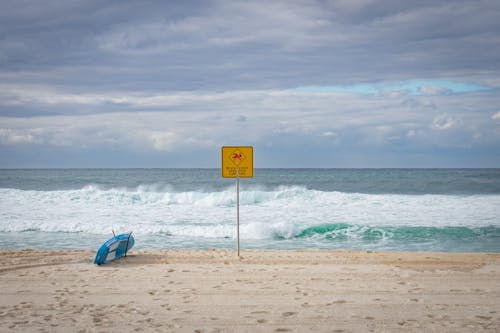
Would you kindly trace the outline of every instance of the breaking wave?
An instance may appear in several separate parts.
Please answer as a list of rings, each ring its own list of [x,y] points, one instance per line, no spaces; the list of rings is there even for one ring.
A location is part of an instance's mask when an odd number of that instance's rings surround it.
[[[455,250],[461,243],[472,242],[481,243],[490,242],[495,250],[500,239],[500,195],[417,195],[395,194],[368,194],[320,191],[298,186],[283,186],[272,189],[250,188],[243,189],[240,194],[241,238],[251,243],[266,242],[266,247],[272,247],[276,244],[291,244],[296,247],[341,247],[354,248],[360,244],[379,244],[383,249],[401,248],[400,244],[435,244],[453,242]],[[96,185],[89,185],[77,190],[39,191],[0,188],[0,233],[62,233],[92,235],[108,235],[112,230],[125,232],[131,230],[140,238],[155,237],[159,239],[194,239],[199,244],[207,244],[213,240],[235,239],[236,201],[235,187],[231,187],[218,191],[195,191],[177,192],[170,188],[148,185],[143,185],[133,188],[114,188],[106,189]]]

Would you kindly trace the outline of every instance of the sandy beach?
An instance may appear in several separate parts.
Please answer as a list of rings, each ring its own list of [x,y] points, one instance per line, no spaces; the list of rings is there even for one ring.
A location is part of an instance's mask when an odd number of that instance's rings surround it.
[[[239,259],[232,250],[179,251],[131,251],[128,257],[102,266],[92,265],[94,251],[0,250],[0,332],[333,332],[498,332],[500,328],[500,254],[420,253],[336,251],[244,251]]]

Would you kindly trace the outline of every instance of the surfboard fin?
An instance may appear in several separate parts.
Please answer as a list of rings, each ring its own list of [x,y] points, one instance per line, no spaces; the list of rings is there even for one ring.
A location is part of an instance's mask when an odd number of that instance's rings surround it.
[[[127,256],[129,241],[132,234],[132,231],[131,231],[128,236],[126,245],[125,250],[124,258],[125,257]]]

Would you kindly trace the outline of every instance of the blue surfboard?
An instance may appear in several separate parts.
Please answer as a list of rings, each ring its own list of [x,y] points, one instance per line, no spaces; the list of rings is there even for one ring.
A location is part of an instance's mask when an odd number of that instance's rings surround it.
[[[99,249],[94,260],[94,264],[100,265],[107,262],[117,259],[123,256],[133,247],[135,241],[132,233],[116,235],[104,243]]]

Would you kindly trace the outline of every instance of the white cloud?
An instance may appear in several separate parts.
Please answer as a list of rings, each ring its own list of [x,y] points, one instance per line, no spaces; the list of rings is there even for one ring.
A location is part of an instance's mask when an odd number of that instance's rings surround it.
[[[7,144],[27,144],[40,143],[40,141],[36,139],[36,137],[31,134],[27,132],[16,130],[0,128],[0,143]]]
[[[417,128],[413,128],[409,130],[403,135],[408,139],[415,142],[425,142],[425,141],[430,139],[431,140],[433,139],[431,133],[430,133],[425,129]]]
[[[460,121],[452,117],[445,114],[442,114],[435,117],[434,118],[432,122],[432,126],[434,129],[441,130],[447,130],[455,127],[459,125]]]
[[[320,135],[327,137],[336,137],[338,134],[333,131],[326,131],[324,132]]]
[[[493,114],[491,118],[494,120],[500,120],[500,110],[498,111],[494,114]]]
[[[155,131],[148,134],[151,141],[154,149],[160,151],[168,151],[172,150],[175,146],[176,142],[175,137],[175,133],[171,132],[159,132]]]

